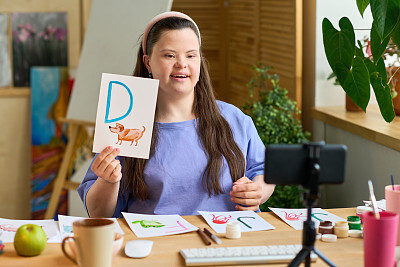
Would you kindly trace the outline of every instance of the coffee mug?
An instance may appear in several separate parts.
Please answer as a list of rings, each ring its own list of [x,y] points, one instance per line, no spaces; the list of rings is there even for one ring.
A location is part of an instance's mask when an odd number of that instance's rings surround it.
[[[74,221],[72,225],[74,236],[65,237],[62,242],[62,251],[70,260],[82,267],[90,267],[94,266],[99,267],[111,267],[112,263],[113,246],[115,234],[114,235],[115,228],[114,221],[109,219],[99,218],[90,218]],[[77,249],[76,252],[76,258],[68,254],[65,248],[68,239],[73,239]]]
[[[393,185],[389,185],[385,187],[385,193],[386,207],[386,211],[392,212],[398,214],[400,217],[400,185],[396,185],[392,186]],[[400,223],[398,227],[397,241],[395,245],[400,246]],[[393,189],[394,186],[394,191]]]

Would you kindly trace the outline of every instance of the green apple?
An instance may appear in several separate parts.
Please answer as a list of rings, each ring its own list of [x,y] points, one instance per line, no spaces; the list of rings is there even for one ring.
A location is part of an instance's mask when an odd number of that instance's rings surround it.
[[[14,238],[14,247],[18,255],[23,256],[36,256],[40,254],[45,248],[47,243],[47,237],[45,232],[40,225],[32,224],[25,224],[18,228]]]

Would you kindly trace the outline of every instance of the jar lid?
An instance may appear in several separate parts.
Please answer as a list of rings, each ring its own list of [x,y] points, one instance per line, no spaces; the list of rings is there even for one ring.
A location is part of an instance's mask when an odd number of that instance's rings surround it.
[[[363,231],[359,230],[352,229],[351,231],[350,229],[348,233],[349,237],[362,237],[362,232]]]
[[[358,216],[349,216],[348,215],[347,220],[351,222],[356,222],[360,221],[360,217]]]
[[[338,221],[336,222],[335,223],[335,227],[344,227],[348,226],[348,222],[346,221]]]
[[[332,226],[332,222],[330,221],[321,221],[320,224],[320,226]]]
[[[337,236],[333,234],[323,234],[321,239],[323,240],[321,241],[328,242],[336,242],[337,240]]]

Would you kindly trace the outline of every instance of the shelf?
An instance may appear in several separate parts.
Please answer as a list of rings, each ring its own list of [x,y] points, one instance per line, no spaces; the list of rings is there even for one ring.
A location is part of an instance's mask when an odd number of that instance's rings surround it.
[[[376,143],[380,144],[398,151],[400,151],[400,117],[396,116],[394,120],[389,123],[385,122],[381,114],[377,105],[369,105],[367,108],[367,112],[347,112],[344,106],[324,107],[314,107],[312,111],[312,118],[323,122],[362,137]]]
[[[16,88],[6,87],[4,88],[0,88],[0,98],[5,97],[14,97],[25,96],[29,96],[30,94],[30,88],[28,87],[20,87]]]

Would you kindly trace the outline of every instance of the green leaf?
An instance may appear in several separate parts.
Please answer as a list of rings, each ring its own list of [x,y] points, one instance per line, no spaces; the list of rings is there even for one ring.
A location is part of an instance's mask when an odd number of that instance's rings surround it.
[[[399,18],[395,27],[391,34],[392,41],[399,47],[400,47],[400,15]]]
[[[322,27],[323,31],[323,39],[325,51],[327,58],[328,62],[332,69],[336,74],[335,67],[337,63],[341,63],[349,70],[350,70],[355,51],[355,36],[353,27],[350,21],[347,17],[343,17],[339,22],[339,26],[341,31],[336,30],[333,26],[329,19],[324,18]]]
[[[385,64],[383,58],[380,58],[377,63],[376,66],[376,70],[378,74],[378,78],[379,76],[382,80],[384,86],[386,84],[388,79],[387,78],[387,73]]]
[[[372,25],[371,34],[371,49],[375,63],[379,61],[379,59],[381,59],[384,52],[389,42],[390,38],[390,36],[388,36],[382,40],[380,37],[378,32],[377,29],[377,27],[375,21]]]
[[[369,4],[371,2],[368,0],[357,0],[357,6],[360,13],[363,18],[363,14],[366,8]]]
[[[376,65],[368,58],[364,58],[364,63],[366,66],[368,70],[369,74],[370,77],[373,74],[371,73],[377,72],[376,67]]]
[[[392,99],[390,87],[386,83],[383,83],[382,78],[377,75],[377,73],[373,73],[370,77],[372,86],[382,115],[385,121],[387,122],[391,122],[395,117],[395,112],[394,112]]]
[[[340,83],[342,87],[352,100],[357,105],[365,111],[369,101],[370,97],[370,88],[369,73],[367,68],[362,59],[356,56],[353,61],[353,68],[350,70],[340,62],[336,64],[336,72]]]
[[[363,49],[362,46],[361,42],[359,40],[357,41],[358,47],[356,45],[355,50],[355,56],[359,57],[364,58],[365,56],[362,49]]]
[[[398,0],[370,0],[371,10],[372,15],[375,23],[376,23],[377,29],[378,34],[381,39],[385,39],[392,31],[396,25],[400,14]]]

